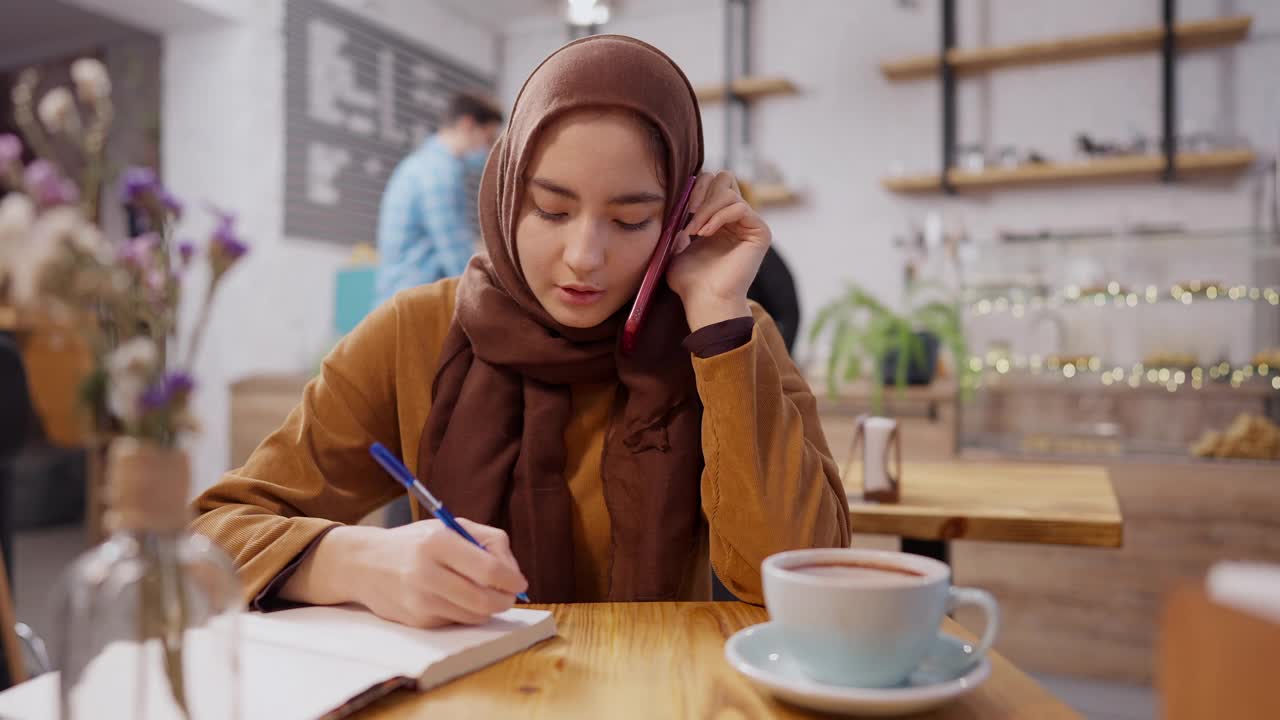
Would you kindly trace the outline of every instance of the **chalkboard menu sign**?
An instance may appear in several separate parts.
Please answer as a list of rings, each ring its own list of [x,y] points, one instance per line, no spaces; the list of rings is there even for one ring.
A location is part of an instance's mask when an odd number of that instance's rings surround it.
[[[287,0],[285,20],[285,232],[288,236],[346,245],[375,241],[379,200],[387,180],[397,163],[438,127],[450,97],[459,91],[493,95],[495,79],[464,67],[399,35],[324,0]]]

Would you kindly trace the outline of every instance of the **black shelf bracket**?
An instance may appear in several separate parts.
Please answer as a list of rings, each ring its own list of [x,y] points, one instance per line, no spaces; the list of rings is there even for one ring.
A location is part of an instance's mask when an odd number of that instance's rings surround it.
[[[566,25],[569,42],[598,34],[601,26],[594,24],[587,26],[575,25],[570,23]]]
[[[955,0],[941,0],[941,38],[939,60],[941,84],[942,130],[941,147],[942,157],[940,177],[942,190],[947,194],[955,194],[956,190],[951,182],[949,172],[955,166],[957,113],[956,109],[956,82],[955,69],[949,59],[949,51],[955,47],[956,27],[956,13]]]
[[[737,78],[750,73],[750,21],[751,9],[749,0],[726,0],[724,18],[724,76],[726,107],[724,115],[724,138],[725,144],[724,165],[726,169],[734,168],[734,117],[738,117],[738,126],[743,147],[749,146],[750,138],[750,126],[746,100],[734,91],[734,84]],[[734,62],[740,58],[740,63]]]
[[[1162,146],[1165,160],[1162,178],[1165,183],[1173,183],[1176,179],[1177,133],[1177,101],[1176,92],[1177,48],[1175,27],[1176,19],[1176,0],[1163,0],[1163,34],[1161,50],[1162,72]]]

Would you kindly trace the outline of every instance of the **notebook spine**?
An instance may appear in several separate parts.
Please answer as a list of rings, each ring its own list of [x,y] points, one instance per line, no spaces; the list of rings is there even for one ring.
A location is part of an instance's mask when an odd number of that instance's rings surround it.
[[[397,676],[372,686],[352,698],[338,707],[321,716],[318,720],[342,720],[351,717],[383,698],[400,689],[415,689],[417,684],[415,679],[402,676]]]

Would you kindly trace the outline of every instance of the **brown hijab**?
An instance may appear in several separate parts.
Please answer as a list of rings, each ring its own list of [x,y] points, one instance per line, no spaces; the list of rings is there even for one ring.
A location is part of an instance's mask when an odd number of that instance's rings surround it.
[[[572,42],[549,56],[529,77],[514,103],[509,126],[489,156],[479,190],[479,213],[485,251],[473,259],[459,285],[455,318],[446,339],[433,389],[433,404],[420,444],[418,469],[437,496],[459,516],[506,529],[535,602],[575,601],[572,501],[565,475],[564,433],[571,414],[571,383],[616,380],[621,383],[606,436],[601,467],[604,499],[611,519],[610,601],[673,599],[696,558],[700,528],[701,410],[688,353],[680,345],[688,331],[681,302],[664,284],[655,298],[634,354],[620,353],[620,332],[627,307],[597,328],[579,329],[561,326],[541,306],[527,284],[518,261],[514,234],[528,164],[540,132],[559,116],[579,108],[622,109],[636,114],[658,128],[667,148],[665,185],[668,215],[685,178],[700,171],[703,160],[702,126],[694,92],[683,72],[661,51],[633,38],[605,34]]]

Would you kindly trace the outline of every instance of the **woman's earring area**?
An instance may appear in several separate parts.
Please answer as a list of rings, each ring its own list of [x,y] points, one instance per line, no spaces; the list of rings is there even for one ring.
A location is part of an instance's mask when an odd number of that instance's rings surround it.
[[[678,232],[675,242],[675,246],[672,255],[678,255],[684,252],[698,237],[690,232],[690,223],[692,222],[694,213],[690,211],[686,213],[682,226],[682,230]]]
[[[694,209],[687,212],[683,223],[684,233],[687,238],[687,242],[686,245],[693,242],[698,236],[692,232],[693,228],[691,227],[694,217]]]

